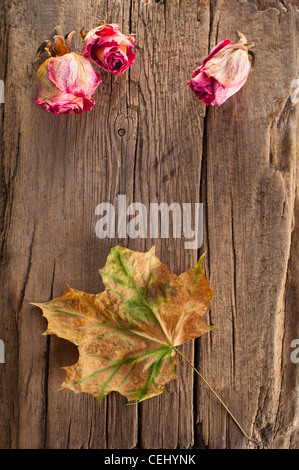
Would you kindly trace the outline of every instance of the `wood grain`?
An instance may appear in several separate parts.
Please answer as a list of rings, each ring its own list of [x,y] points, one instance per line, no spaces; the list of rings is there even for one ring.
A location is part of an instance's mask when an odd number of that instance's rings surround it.
[[[167,385],[162,395],[135,406],[126,406],[125,398],[113,393],[105,398],[100,405],[90,396],[54,391],[64,378],[63,366],[75,363],[78,354],[75,346],[58,338],[43,336],[47,324],[38,309],[30,305],[30,301],[42,302],[63,293],[66,284],[88,292],[98,292],[104,288],[97,270],[104,265],[111,247],[117,244],[142,252],[155,244],[157,256],[178,274],[189,268],[203,251],[207,251],[204,267],[215,295],[206,319],[217,330],[181,347],[182,352],[196,365],[249,433],[260,440],[264,448],[298,448],[298,366],[290,361],[290,342],[299,335],[298,236],[298,139],[298,110],[295,86],[298,70],[298,2],[217,0],[168,0],[44,1],[17,2],[5,0],[0,21],[0,79],[5,80],[5,105],[0,104],[1,142],[0,214],[1,226],[0,337],[5,343],[5,364],[0,364],[0,448],[252,448],[222,407],[188,366],[180,360],[177,369],[178,379]],[[34,103],[37,93],[35,51],[42,41],[50,36],[58,24],[65,34],[74,29],[73,51],[81,51],[80,30],[93,28],[101,20],[119,23],[124,34],[136,33],[136,62],[121,78],[102,72],[103,82],[95,93],[96,107],[82,115],[52,116]],[[139,201],[147,207],[154,202],[202,202],[204,206],[204,244],[200,250],[184,250],[184,239],[137,239],[121,238],[99,240],[95,234],[95,207],[101,202],[117,203],[117,195],[126,194],[128,204]],[[226,38],[237,41],[237,30],[242,31],[255,45],[256,64],[244,87],[219,108],[208,108],[194,96],[186,84],[194,70],[217,42]]]

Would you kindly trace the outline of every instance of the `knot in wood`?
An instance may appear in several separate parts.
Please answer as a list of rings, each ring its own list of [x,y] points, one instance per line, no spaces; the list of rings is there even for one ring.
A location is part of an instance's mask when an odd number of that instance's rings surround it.
[[[124,128],[120,128],[119,130],[118,128],[118,135],[122,137],[124,136],[126,132]]]

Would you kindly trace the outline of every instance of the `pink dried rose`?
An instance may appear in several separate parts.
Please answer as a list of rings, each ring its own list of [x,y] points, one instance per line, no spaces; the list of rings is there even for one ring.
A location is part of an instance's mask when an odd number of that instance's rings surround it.
[[[245,84],[252,65],[251,60],[253,56],[251,52],[247,50],[255,44],[253,43],[247,43],[246,37],[242,33],[238,33],[240,38],[239,42],[233,45],[229,39],[227,39],[219,43],[203,61],[202,65],[193,71],[191,80],[187,83],[196,96],[208,105],[221,105],[230,97],[234,94]]]
[[[108,24],[102,25],[101,21],[98,26],[90,31],[86,35],[82,28],[81,35],[84,41],[82,53],[84,57],[87,57],[99,66],[108,72],[119,75],[122,75],[126,69],[130,68],[136,57],[133,51],[135,39],[131,36],[126,36],[119,31],[120,27],[118,24]]]
[[[45,60],[38,70],[37,75],[39,86],[39,93],[35,102],[53,114],[69,114],[73,112],[79,114],[92,108],[95,103],[91,96],[101,82],[100,74],[96,72],[89,61],[83,57],[75,53],[70,51],[70,42],[73,32],[66,37],[66,43],[61,36],[54,36],[55,42],[54,47],[50,41],[45,42],[40,52],[46,50],[50,53],[51,57]]]

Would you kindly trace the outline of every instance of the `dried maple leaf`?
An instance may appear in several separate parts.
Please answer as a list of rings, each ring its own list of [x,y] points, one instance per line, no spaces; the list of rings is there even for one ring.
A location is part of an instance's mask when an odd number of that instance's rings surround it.
[[[165,384],[176,377],[174,366],[177,362],[174,348],[213,329],[203,321],[203,315],[211,303],[212,294],[202,270],[202,257],[195,266],[179,276],[171,272],[154,254],[154,248],[145,253],[139,253],[117,246],[111,249],[105,266],[100,271],[106,290],[96,295],[89,294],[68,288],[62,296],[42,304],[34,304],[41,308],[48,321],[48,328],[44,334],[53,334],[77,344],[79,351],[79,359],[77,363],[66,368],[66,377],[59,389],[69,389],[75,392],[86,392],[100,400],[111,391],[118,391],[130,401],[140,401],[161,393]]]

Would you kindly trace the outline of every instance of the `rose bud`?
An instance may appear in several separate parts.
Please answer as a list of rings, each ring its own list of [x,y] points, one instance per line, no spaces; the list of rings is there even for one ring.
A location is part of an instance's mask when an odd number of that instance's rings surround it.
[[[98,26],[85,34],[82,28],[81,35],[84,41],[82,53],[84,57],[88,57],[99,66],[108,72],[113,73],[118,75],[122,75],[126,69],[130,67],[134,61],[136,56],[133,51],[135,39],[131,36],[126,36],[119,31],[120,27],[118,24],[110,24],[102,25],[101,21]]]
[[[245,83],[252,65],[250,58],[254,57],[251,51],[248,51],[248,48],[254,46],[254,43],[247,43],[246,37],[242,33],[238,33],[240,38],[239,43],[233,44],[227,39],[219,43],[203,61],[202,65],[193,71],[191,80],[187,83],[196,96],[208,105],[221,105],[231,96],[237,92]]]
[[[50,53],[51,57],[46,60],[40,67],[37,73],[37,77],[39,85],[39,92],[38,97],[35,101],[49,112],[56,114],[69,114],[74,112],[79,114],[86,110],[90,110],[95,104],[91,96],[101,82],[100,74],[96,72],[89,61],[83,57],[75,53],[70,51],[70,37],[74,33],[70,33],[67,37],[66,44],[61,36],[55,36],[55,41],[54,48],[50,41],[45,42],[39,52],[46,50]]]

